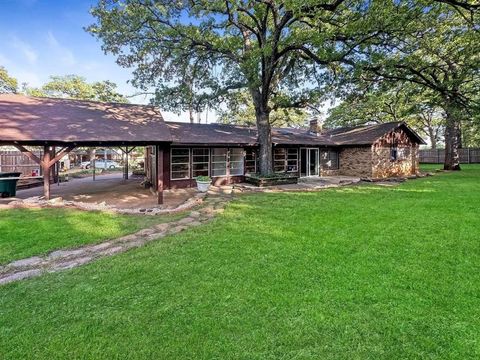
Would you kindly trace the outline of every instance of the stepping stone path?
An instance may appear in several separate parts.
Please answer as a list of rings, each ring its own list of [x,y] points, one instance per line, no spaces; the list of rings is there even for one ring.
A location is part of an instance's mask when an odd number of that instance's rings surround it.
[[[224,210],[225,204],[232,199],[232,195],[223,193],[221,194],[215,193],[214,196],[208,196],[201,202],[201,207],[191,211],[188,216],[179,220],[155,225],[151,228],[143,229],[135,233],[93,245],[87,245],[74,249],[64,249],[54,251],[44,256],[35,256],[28,258],[14,261],[6,265],[0,267],[0,285],[33,277],[39,276],[45,273],[55,272],[69,269],[86,264],[100,258],[110,256],[121,253],[133,248],[137,248],[155,240],[158,240],[168,235],[175,234],[190,228],[198,226],[209,221]]]
[[[223,212],[225,205],[233,198],[234,194],[249,192],[317,191],[322,189],[306,189],[299,186],[291,187],[287,186],[268,188],[259,188],[248,186],[236,185],[232,186],[218,187],[212,186],[208,193],[200,193],[175,209],[175,211],[186,210],[197,204],[200,208],[191,211],[188,216],[179,220],[155,225],[153,227],[141,230],[136,233],[93,245],[87,245],[76,249],[56,250],[44,256],[38,256],[14,261],[4,266],[0,266],[0,285],[41,275],[44,273],[61,271],[83,265],[100,258],[114,255],[131,249],[140,247],[152,241],[160,239],[168,235],[175,234],[209,221],[217,214]],[[331,185],[335,187],[353,185],[358,181],[349,181]],[[165,210],[155,210],[157,215],[164,212],[172,212],[166,208]],[[136,209],[132,212],[143,213],[140,209]],[[84,210],[100,210],[96,208]]]

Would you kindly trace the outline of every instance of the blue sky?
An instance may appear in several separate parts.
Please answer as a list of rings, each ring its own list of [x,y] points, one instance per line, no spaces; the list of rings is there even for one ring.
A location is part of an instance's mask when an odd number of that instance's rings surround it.
[[[120,92],[127,95],[135,94],[135,89],[126,83],[131,77],[131,71],[117,65],[113,56],[104,54],[98,41],[82,29],[95,21],[89,13],[89,9],[97,2],[93,0],[0,0],[1,5],[0,18],[0,64],[6,68],[10,74],[18,79],[20,84],[26,82],[31,86],[39,86],[46,82],[50,75],[60,75],[75,74],[85,77],[88,81],[111,80],[118,84]],[[146,99],[137,97],[134,102],[146,102]],[[179,118],[172,114],[168,114],[169,119],[178,120]],[[180,120],[186,120],[186,115],[181,115]]]

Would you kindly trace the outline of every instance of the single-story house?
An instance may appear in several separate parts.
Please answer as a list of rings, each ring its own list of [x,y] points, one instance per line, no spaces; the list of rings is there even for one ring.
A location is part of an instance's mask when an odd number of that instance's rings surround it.
[[[127,104],[107,104],[85,101],[28,97],[21,95],[5,95],[0,95],[0,145],[13,145],[40,165],[43,169],[45,194],[49,198],[50,170],[55,162],[76,147],[126,147],[126,151],[135,146],[143,146],[147,149],[145,162],[147,177],[158,194],[161,204],[163,189],[195,187],[195,177],[202,175],[211,176],[215,184],[225,184],[243,181],[246,174],[257,172],[258,166],[258,145],[256,129],[252,127],[220,124],[195,124],[164,121],[160,112],[152,106]],[[418,173],[418,146],[425,143],[420,136],[402,122],[322,130],[316,121],[311,121],[309,128],[272,128],[274,171],[295,174],[301,177],[344,175],[374,178],[410,175]],[[42,146],[44,150],[42,160],[24,146]]]
[[[316,120],[311,120],[309,129],[287,128],[272,128],[274,172],[288,173],[303,177],[346,175],[370,178],[381,178],[416,174],[419,170],[418,159],[419,144],[425,143],[416,133],[403,122],[399,122],[343,128],[322,131]],[[179,188],[195,186],[195,178],[200,175],[211,176],[216,184],[226,184],[244,181],[244,176],[258,171],[258,151],[257,134],[255,128],[242,126],[218,124],[195,124],[175,122],[165,122],[170,131],[172,138],[171,144],[163,150],[163,183],[165,188]],[[152,182],[155,183],[155,174],[148,170],[157,169],[155,147],[147,147],[147,173]]]

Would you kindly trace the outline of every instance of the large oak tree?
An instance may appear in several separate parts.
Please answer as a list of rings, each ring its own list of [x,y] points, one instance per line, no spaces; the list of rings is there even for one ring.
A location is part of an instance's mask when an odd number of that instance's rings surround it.
[[[355,48],[364,41],[377,35],[378,31],[365,25],[367,15],[373,7],[382,12],[381,5],[359,0],[287,1],[263,0],[156,0],[103,0],[91,11],[98,21],[87,29],[102,41],[104,50],[117,56],[119,65],[135,68],[133,84],[145,90],[154,88],[164,95],[173,94],[184,98],[183,106],[191,102],[194,95],[207,98],[210,105],[223,102],[227,97],[238,91],[247,91],[254,108],[260,148],[260,170],[263,174],[272,172],[270,113],[275,110],[304,107],[318,96],[318,89],[324,85],[327,78],[344,59],[350,58],[353,63]],[[157,104],[171,104],[172,97],[156,96]]]

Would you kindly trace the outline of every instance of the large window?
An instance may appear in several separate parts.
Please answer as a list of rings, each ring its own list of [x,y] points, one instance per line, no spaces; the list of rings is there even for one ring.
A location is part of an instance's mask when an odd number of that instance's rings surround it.
[[[226,176],[227,172],[227,159],[228,149],[226,148],[213,148],[212,151],[212,176]]]
[[[298,149],[294,148],[274,148],[274,172],[298,172]]]
[[[245,150],[245,173],[247,174],[256,173],[257,171],[257,153],[255,149],[249,148]]]
[[[175,180],[176,179],[190,179],[190,149],[186,148],[171,148],[171,179]]]
[[[289,148],[287,151],[287,162],[286,160],[287,166],[287,172],[298,172],[298,149],[294,148]]]
[[[275,147],[273,157],[274,155],[274,172],[285,172],[285,166],[286,152],[286,148],[276,148]]]
[[[207,148],[192,148],[192,175],[194,178],[198,176],[209,176],[209,160],[210,150]]]
[[[339,156],[337,151],[331,150],[327,150],[323,151],[322,149],[321,154],[321,168],[324,170],[338,170],[339,168]]]
[[[239,175],[243,175],[244,171],[244,157],[243,148],[230,148],[229,156],[230,170],[230,175],[232,176]]]

